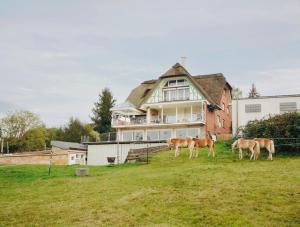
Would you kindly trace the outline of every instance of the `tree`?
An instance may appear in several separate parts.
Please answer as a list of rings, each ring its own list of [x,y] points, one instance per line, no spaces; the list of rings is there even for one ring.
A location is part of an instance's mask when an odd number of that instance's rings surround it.
[[[49,147],[51,146],[51,141],[56,140],[58,140],[63,141],[64,139],[64,131],[62,127],[58,128],[46,128],[46,133],[45,137],[46,135],[45,141],[46,139],[46,146]]]
[[[260,96],[260,95],[257,91],[256,87],[253,82],[251,89],[250,89],[248,97],[251,98],[255,98]]]
[[[41,133],[42,129],[44,126],[38,115],[28,111],[16,111],[8,113],[5,117],[1,119],[0,123],[0,127],[2,132],[2,137],[8,142],[11,152],[29,150],[33,149],[38,149],[44,146],[45,141],[45,137],[44,133]],[[37,137],[35,140],[35,135]]]
[[[234,99],[238,99],[242,98],[242,92],[239,87],[233,87],[232,90],[232,98]]]
[[[95,131],[93,129],[89,124],[83,124],[79,119],[71,117],[68,123],[64,128],[60,128],[56,130],[56,135],[53,137],[57,139],[57,140],[61,140],[71,142],[81,142],[81,141],[83,137],[88,138],[89,141],[95,141],[99,140],[99,134]]]
[[[37,127],[42,127],[44,126],[38,115],[28,111],[24,111],[20,110],[22,111],[17,111],[8,113],[5,117],[1,119],[0,123],[0,127],[2,131],[3,137],[20,139],[27,131]]]
[[[111,116],[112,114],[111,109],[114,105],[116,101],[113,97],[112,93],[111,92],[108,88],[106,88],[102,90],[102,91],[99,95],[99,97],[98,102],[94,103],[94,108],[92,109],[92,113],[91,120],[93,121],[95,130],[100,133],[106,133],[111,131]]]
[[[83,125],[80,121],[79,119],[71,117],[67,125],[63,130],[63,140],[70,142],[81,142],[81,137],[84,136],[85,132]]]
[[[43,127],[37,127],[39,128],[34,128],[30,130],[25,133],[21,140],[21,147],[20,149],[24,151],[30,151],[41,150],[45,148],[45,139],[46,129]]]

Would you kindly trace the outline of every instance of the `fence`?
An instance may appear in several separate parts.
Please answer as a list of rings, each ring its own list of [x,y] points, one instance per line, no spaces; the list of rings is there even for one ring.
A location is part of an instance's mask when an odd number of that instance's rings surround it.
[[[275,153],[286,154],[300,154],[300,138],[269,138],[272,139],[274,141],[275,151]],[[244,138],[247,139],[252,139],[254,138],[246,137]],[[241,138],[243,137],[239,137],[237,138]]]

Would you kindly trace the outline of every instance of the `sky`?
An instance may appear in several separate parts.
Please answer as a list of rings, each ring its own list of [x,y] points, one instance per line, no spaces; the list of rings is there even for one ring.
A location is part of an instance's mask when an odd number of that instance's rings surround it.
[[[132,89],[143,81],[157,78],[183,57],[187,57],[186,68],[193,75],[216,73],[223,73],[231,85],[241,88],[245,97],[254,82],[261,95],[300,94],[300,0],[233,0],[219,1],[213,0],[177,1],[159,0],[146,1],[112,0],[108,1],[96,0],[58,0],[38,1],[0,0],[0,116],[13,109],[24,109],[37,113],[49,127],[64,125],[71,116],[77,117],[88,124],[93,105],[102,89],[108,86],[119,104],[124,101]]]

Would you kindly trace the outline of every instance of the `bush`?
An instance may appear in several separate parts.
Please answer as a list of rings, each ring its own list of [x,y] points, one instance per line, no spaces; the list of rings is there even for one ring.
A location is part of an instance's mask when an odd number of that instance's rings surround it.
[[[269,138],[274,138],[276,147],[277,147],[277,151],[284,152],[293,152],[300,149],[300,113],[292,112],[294,113],[287,113],[279,115],[274,116],[267,119],[250,121],[248,123],[244,128],[242,132],[243,132],[244,137],[251,138],[264,138],[262,137]],[[296,146],[298,142],[298,147]]]

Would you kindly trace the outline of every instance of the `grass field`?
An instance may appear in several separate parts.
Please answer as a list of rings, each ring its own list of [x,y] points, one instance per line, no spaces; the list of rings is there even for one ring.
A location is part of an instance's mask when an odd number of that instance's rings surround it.
[[[47,176],[48,167],[43,165],[5,166],[0,166],[0,225],[23,226],[66,226],[75,225],[90,226],[94,225],[133,226],[154,226],[269,226],[300,226],[300,157],[281,157],[275,156],[274,161],[267,161],[265,157],[258,161],[238,160],[237,154],[233,155],[220,144],[216,147],[219,152],[215,160],[208,158],[206,150],[201,151],[199,159],[188,160],[187,151],[182,152],[181,156],[175,159],[172,153],[168,151],[156,154],[148,165],[128,164],[111,167],[90,167],[90,176],[80,178],[74,176],[76,166],[53,166],[51,178]]]

